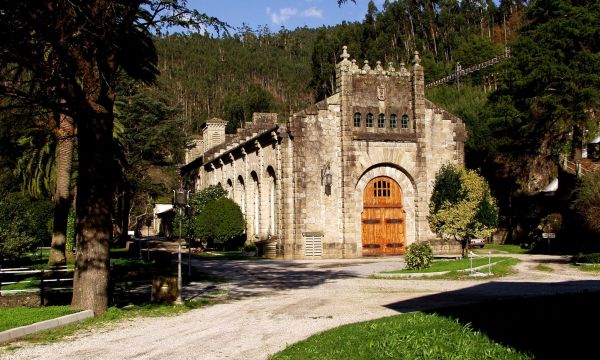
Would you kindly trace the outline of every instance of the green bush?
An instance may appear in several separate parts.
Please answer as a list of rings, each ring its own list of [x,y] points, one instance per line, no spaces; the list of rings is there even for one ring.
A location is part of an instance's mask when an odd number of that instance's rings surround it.
[[[580,254],[573,257],[573,262],[580,263],[585,263],[600,264],[600,253],[592,253],[588,254]]]
[[[423,269],[427,268],[431,265],[433,254],[431,247],[426,243],[424,242],[412,243],[407,249],[405,260],[407,269]]]
[[[34,200],[20,193],[11,193],[0,200],[0,259],[15,259],[21,257],[27,252],[38,246],[49,244],[51,236],[51,232],[53,209],[52,203],[46,200]]]
[[[248,253],[253,252],[257,252],[257,249],[258,251],[256,244],[253,242],[251,242],[246,244],[240,249],[244,252]]]
[[[228,193],[219,185],[212,185],[196,193],[190,195],[188,206],[191,206],[192,220],[188,215],[177,210],[175,217],[173,220],[174,235],[179,237],[179,225],[181,220],[183,237],[189,235],[191,232],[195,234],[200,234],[200,230],[197,226],[197,219],[200,214],[204,213],[207,205],[219,199],[227,197]]]
[[[196,234],[201,240],[207,242],[209,246],[224,247],[229,242],[233,241],[241,236],[245,228],[245,222],[240,208],[235,202],[227,198],[222,197],[217,200],[209,202],[205,205],[203,210],[200,214],[196,216],[194,226],[197,230]]]

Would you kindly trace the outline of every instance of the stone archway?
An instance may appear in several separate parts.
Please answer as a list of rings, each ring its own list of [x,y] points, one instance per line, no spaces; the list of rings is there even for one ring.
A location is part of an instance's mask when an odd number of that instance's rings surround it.
[[[406,249],[406,237],[405,233],[406,223],[406,217],[402,201],[402,191],[398,183],[390,177],[384,176],[380,176],[371,180],[366,186],[363,193],[363,210],[361,215],[362,241],[362,256],[371,256],[400,255],[405,253]]]
[[[417,188],[414,180],[408,171],[394,164],[384,163],[374,165],[367,169],[359,176],[355,186],[353,198],[354,209],[353,214],[353,218],[350,229],[356,234],[356,256],[362,256],[362,220],[361,215],[364,210],[364,194],[368,184],[374,179],[378,177],[387,177],[394,180],[400,186],[402,197],[402,207],[405,217],[405,246],[408,246],[416,241],[418,237],[417,224],[417,200]]]

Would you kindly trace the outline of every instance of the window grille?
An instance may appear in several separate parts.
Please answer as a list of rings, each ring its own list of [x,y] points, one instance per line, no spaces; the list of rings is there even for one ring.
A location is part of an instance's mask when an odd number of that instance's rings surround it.
[[[303,239],[305,239],[305,256],[308,257],[321,257],[322,253],[322,237],[320,236],[307,236]]]

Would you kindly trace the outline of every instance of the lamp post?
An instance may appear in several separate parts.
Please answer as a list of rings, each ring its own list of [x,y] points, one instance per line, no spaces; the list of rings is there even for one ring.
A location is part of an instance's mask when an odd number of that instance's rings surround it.
[[[182,289],[182,283],[181,260],[181,249],[182,227],[182,220],[183,210],[187,205],[188,201],[188,197],[189,191],[184,190],[181,184],[179,190],[173,190],[173,203],[174,207],[178,209],[180,214],[179,221],[179,230],[178,253],[178,267],[177,290],[177,297],[175,301],[175,305],[182,305],[183,303],[181,295]]]

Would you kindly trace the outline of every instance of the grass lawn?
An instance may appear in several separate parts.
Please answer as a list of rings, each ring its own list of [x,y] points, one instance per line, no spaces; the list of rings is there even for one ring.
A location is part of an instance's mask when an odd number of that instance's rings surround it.
[[[477,254],[487,254],[491,251],[492,254],[525,254],[529,253],[529,249],[524,249],[519,246],[521,245],[507,244],[486,244],[484,248],[480,249],[473,249],[473,252]]]
[[[529,357],[539,359],[590,359],[597,353],[597,332],[589,329],[585,324],[600,324],[600,312],[598,308],[600,293],[582,292],[583,293],[548,296],[509,298],[502,298],[481,303],[436,309],[417,313],[412,313],[339,327],[313,336],[304,341],[292,345],[276,355],[272,359],[460,359],[478,360],[483,359],[525,359]],[[515,283],[515,287],[532,285]]]
[[[547,265],[543,264],[539,264],[535,266],[535,269],[539,271],[552,272],[555,270],[551,267]]]
[[[430,272],[453,271],[469,269],[471,263],[470,259],[466,259],[454,260],[442,260],[434,261],[429,268],[423,269],[408,269],[394,270],[385,273],[404,273],[408,274],[413,273],[426,273]],[[490,260],[486,257],[479,257],[473,259],[473,267],[487,265]],[[492,257],[491,260],[492,263],[504,260],[505,261],[511,258],[503,257]]]
[[[0,286],[2,290],[19,290],[32,289],[36,289],[40,287],[40,284],[39,277],[29,277],[22,280],[17,280],[20,281],[14,284],[4,285]]]
[[[411,313],[376,320],[343,326],[312,336],[306,340],[293,345],[272,357],[272,359],[432,359],[529,359],[526,355],[492,341],[486,336],[474,330],[468,325],[463,325],[454,320],[433,314]]]
[[[581,271],[597,273],[600,273],[600,264],[572,264],[574,267]]]
[[[74,313],[77,312],[68,306],[47,306],[49,307],[29,308],[25,307],[3,308],[0,312],[0,331],[8,330],[9,329],[31,324],[38,322],[55,318]]]

